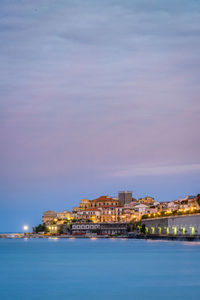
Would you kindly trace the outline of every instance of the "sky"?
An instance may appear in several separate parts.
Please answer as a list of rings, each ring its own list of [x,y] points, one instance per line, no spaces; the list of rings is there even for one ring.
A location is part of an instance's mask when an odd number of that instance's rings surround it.
[[[25,223],[31,227],[40,223],[43,211],[51,209],[56,211],[71,210],[83,198],[94,199],[101,195],[117,196],[119,190],[131,190],[136,198],[148,195],[153,196],[158,201],[170,201],[189,194],[194,195],[200,192],[200,99],[200,1],[194,0],[106,0],[78,0],[43,0],[25,1],[0,0],[0,209],[0,232],[19,232]]]

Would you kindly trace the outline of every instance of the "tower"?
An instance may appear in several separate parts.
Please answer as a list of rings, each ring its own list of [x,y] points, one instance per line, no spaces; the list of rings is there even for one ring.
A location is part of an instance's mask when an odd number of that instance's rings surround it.
[[[128,204],[132,201],[132,192],[130,191],[120,191],[118,194],[119,201],[121,205]]]

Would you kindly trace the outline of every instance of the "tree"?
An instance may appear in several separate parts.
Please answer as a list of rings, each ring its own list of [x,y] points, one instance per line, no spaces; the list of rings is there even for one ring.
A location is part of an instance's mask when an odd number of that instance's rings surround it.
[[[140,231],[140,232],[145,234],[146,232],[146,228],[145,224],[142,224]]]
[[[197,197],[197,202],[200,207],[200,194],[198,194]]]
[[[134,231],[140,231],[141,225],[141,221],[131,221],[131,230]]]
[[[64,232],[63,233],[63,228],[61,226],[60,229],[58,231],[59,234],[63,234]]]
[[[48,232],[48,228],[43,224],[39,224],[39,225],[35,227],[35,231],[36,233],[41,232],[46,232],[44,233]]]

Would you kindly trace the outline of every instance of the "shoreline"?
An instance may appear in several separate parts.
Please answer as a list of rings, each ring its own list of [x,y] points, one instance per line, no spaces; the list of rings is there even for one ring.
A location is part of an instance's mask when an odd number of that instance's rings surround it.
[[[181,236],[167,235],[169,236],[163,235],[150,235],[132,234],[126,235],[114,236],[104,235],[106,236],[100,235],[93,235],[89,236],[83,235],[47,235],[27,234],[20,234],[22,233],[16,234],[17,233],[13,234],[0,234],[0,239],[82,239],[126,239],[149,240],[178,241],[186,241],[190,242],[195,241],[200,241],[200,237],[199,235],[189,236],[190,235],[185,236]]]

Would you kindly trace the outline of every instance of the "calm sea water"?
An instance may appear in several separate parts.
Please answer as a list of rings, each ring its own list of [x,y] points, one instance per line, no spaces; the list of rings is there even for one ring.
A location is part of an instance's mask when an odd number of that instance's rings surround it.
[[[150,300],[161,299],[176,299],[185,300],[200,299],[200,244],[196,243],[147,241],[139,240],[99,239],[95,240],[85,239],[67,239],[49,240],[45,239],[31,240],[12,240],[0,239],[0,299],[8,300],[59,299],[109,299],[146,299]]]

